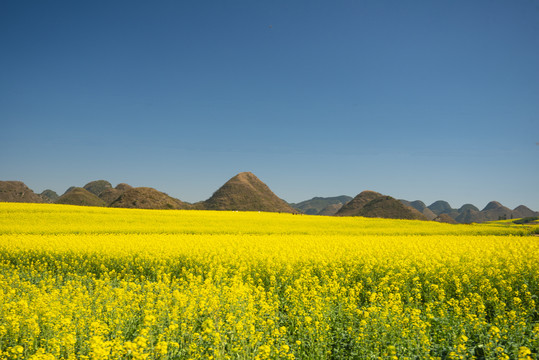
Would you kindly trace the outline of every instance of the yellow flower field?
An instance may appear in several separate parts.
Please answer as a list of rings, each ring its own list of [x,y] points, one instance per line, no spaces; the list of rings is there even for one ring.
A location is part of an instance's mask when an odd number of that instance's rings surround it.
[[[172,211],[96,208],[61,205],[0,203],[0,359],[473,359],[538,359],[539,346],[539,238],[531,235],[537,228],[501,223],[477,225],[453,225],[416,221],[310,216],[250,212]]]

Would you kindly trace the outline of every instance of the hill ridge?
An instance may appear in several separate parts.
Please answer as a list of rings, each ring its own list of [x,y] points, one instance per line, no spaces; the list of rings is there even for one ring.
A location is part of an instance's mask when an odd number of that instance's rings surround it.
[[[427,220],[426,216],[414,208],[406,205],[390,196],[384,195],[380,193],[368,190],[366,190],[357,195],[357,196],[341,208],[336,214],[336,216],[355,216],[374,217],[400,219]]]
[[[35,193],[20,181],[0,181],[0,202],[30,202],[35,203],[54,202],[95,206],[120,206],[119,198],[128,190],[139,189],[130,193],[132,203],[121,205],[127,207],[138,207],[145,203],[144,208],[153,208],[230,210],[285,212],[296,212],[301,211],[308,214],[347,216],[359,216],[362,207],[382,194],[368,190],[364,191],[354,198],[347,196],[325,197],[317,196],[296,204],[289,204],[275,195],[267,185],[250,172],[241,172],[230,179],[207,200],[191,204],[181,201],[155,189],[146,187],[134,188],[123,182],[114,187],[106,180],[93,180],[82,187],[70,186],[60,198],[57,193],[48,189],[39,194]],[[428,206],[420,200],[411,201],[397,200],[410,209],[413,208],[430,220],[437,219],[449,222],[449,218],[439,216],[445,214],[460,223],[482,222],[503,219],[513,219],[539,216],[539,212],[532,210],[522,204],[512,210],[497,201],[491,201],[481,210],[474,205],[468,203],[455,210],[445,200],[439,200]],[[306,211],[301,205],[319,201],[318,208],[310,204]],[[70,196],[65,196],[74,191]]]
[[[190,206],[178,199],[171,197],[167,194],[150,187],[135,187],[133,188],[129,188],[124,191],[114,200],[110,203],[110,207],[128,208],[151,209],[161,209],[165,210],[170,209],[188,209]],[[120,191],[122,190],[114,189]]]

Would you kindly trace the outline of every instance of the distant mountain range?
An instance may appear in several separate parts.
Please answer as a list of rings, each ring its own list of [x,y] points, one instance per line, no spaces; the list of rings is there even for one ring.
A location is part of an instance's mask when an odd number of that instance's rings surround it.
[[[428,206],[420,200],[410,201],[397,199],[372,191],[363,191],[353,198],[345,195],[330,197],[317,197],[297,203],[289,204],[273,193],[268,186],[250,172],[242,172],[233,177],[217,190],[209,199],[192,204],[182,201],[150,187],[133,187],[123,182],[114,187],[106,180],[91,181],[82,187],[71,186],[60,196],[52,190],[46,190],[37,195],[21,181],[0,181],[0,202],[52,203],[91,206],[100,206],[126,208],[157,209],[185,209],[253,211],[297,213],[332,216],[359,216],[404,219],[431,220],[449,223],[474,223],[504,219],[538,217],[539,213],[521,205],[512,210],[493,200],[482,210],[471,204],[464,205],[458,209],[452,208],[448,202],[440,200]]]
[[[305,214],[312,215],[334,215],[341,207],[353,198],[349,196],[343,195],[342,196],[330,197],[315,197],[309,200],[306,200],[299,203],[292,203],[289,205],[296,209]]]
[[[446,201],[439,200],[427,207],[420,201],[411,202],[404,200],[399,200],[404,204],[413,207],[417,210],[423,212],[425,215],[427,211],[433,212],[434,216],[433,220],[443,221],[440,218],[452,219],[457,223],[475,223],[505,219],[513,219],[539,216],[539,212],[533,211],[525,206],[521,205],[512,210],[495,201],[490,201],[482,211],[472,204],[466,204],[457,209],[452,208]]]

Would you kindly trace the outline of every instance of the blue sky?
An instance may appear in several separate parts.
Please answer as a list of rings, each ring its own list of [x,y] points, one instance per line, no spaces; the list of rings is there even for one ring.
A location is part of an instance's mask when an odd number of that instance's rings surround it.
[[[316,196],[355,195],[367,189],[410,200],[420,199],[429,204],[442,198],[456,208],[469,201],[482,209],[492,199],[514,208],[520,203],[539,211],[539,2],[534,0],[436,1],[73,1],[6,1],[0,3],[0,180],[21,180],[38,193],[47,188],[63,193],[71,184],[79,186],[96,179],[154,187],[189,203],[206,199],[223,183],[240,171],[251,171],[287,202],[298,202]]]

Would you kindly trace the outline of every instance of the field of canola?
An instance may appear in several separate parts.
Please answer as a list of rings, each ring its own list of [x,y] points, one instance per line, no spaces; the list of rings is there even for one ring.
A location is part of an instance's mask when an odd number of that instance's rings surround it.
[[[471,359],[538,359],[539,343],[539,237],[527,235],[539,229],[503,223],[484,225],[449,225],[432,222],[305,216],[251,212],[170,211],[96,208],[59,205],[0,203],[0,359]]]

